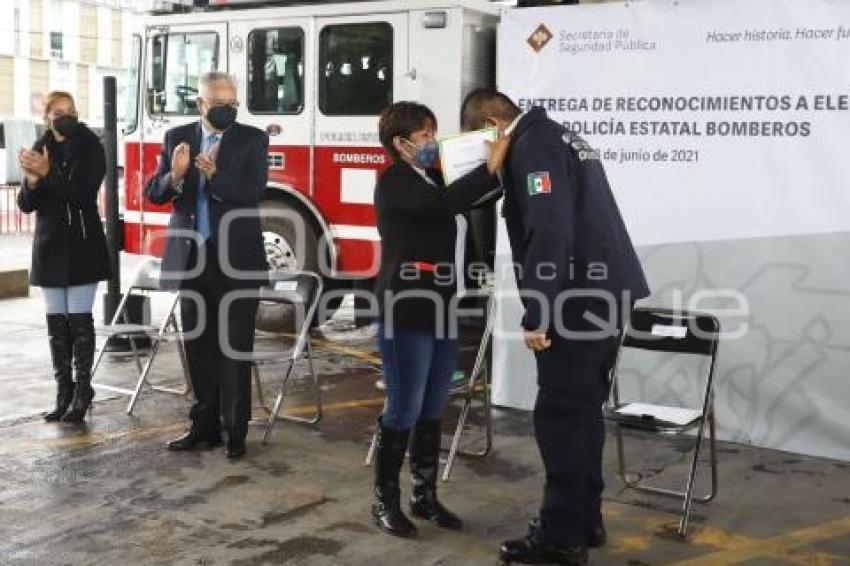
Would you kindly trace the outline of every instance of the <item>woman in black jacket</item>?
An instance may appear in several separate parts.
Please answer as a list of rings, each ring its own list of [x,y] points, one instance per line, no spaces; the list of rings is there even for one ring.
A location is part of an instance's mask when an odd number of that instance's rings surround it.
[[[461,520],[438,501],[436,491],[441,433],[441,419],[458,357],[457,330],[452,322],[452,299],[457,294],[458,267],[455,254],[462,256],[457,245],[458,223],[464,222],[462,215],[477,201],[500,186],[496,173],[501,167],[507,148],[507,140],[501,139],[492,146],[489,161],[445,188],[434,168],[438,154],[435,140],[436,118],[426,106],[410,102],[395,103],[380,116],[379,139],[394,161],[377,183],[374,199],[382,245],[381,267],[375,287],[381,311],[378,336],[385,377],[387,401],[379,421],[375,471],[373,518],[379,529],[397,536],[411,537],[417,530],[400,509],[399,473],[410,440],[410,466],[413,484],[410,506],[411,514],[450,529],[461,529]]]
[[[18,160],[26,178],[16,200],[23,213],[36,212],[36,227],[33,244],[30,284],[41,287],[46,303],[48,335],[57,388],[55,409],[44,416],[47,421],[81,422],[95,394],[91,386],[91,371],[95,348],[92,309],[98,282],[110,277],[110,267],[104,232],[97,205],[97,195],[105,173],[105,152],[97,136],[78,120],[73,98],[69,93],[57,91],[47,94],[45,101],[46,132],[31,150],[22,150]],[[77,381],[72,377],[72,362]]]

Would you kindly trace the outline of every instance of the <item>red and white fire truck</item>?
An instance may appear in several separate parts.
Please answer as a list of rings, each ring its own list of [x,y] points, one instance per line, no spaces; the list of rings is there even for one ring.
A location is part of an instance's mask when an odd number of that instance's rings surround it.
[[[375,276],[380,247],[372,202],[376,177],[390,163],[377,138],[378,115],[391,101],[416,100],[434,109],[442,134],[458,131],[460,105],[465,94],[476,87],[495,84],[495,37],[499,7],[484,0],[404,0],[336,2],[308,5],[303,2],[212,0],[207,8],[147,14],[133,43],[134,55],[128,86],[129,100],[124,137],[124,248],[132,254],[160,254],[169,206],[156,206],[145,200],[143,187],[154,171],[164,133],[169,128],[198,119],[196,101],[199,77],[209,70],[225,70],[237,78],[239,101],[238,121],[264,129],[270,137],[268,188],[262,205],[264,238],[270,265],[275,268],[299,268],[322,271],[332,284]],[[296,230],[293,218],[302,219],[308,230]],[[293,241],[299,233],[305,242]]]

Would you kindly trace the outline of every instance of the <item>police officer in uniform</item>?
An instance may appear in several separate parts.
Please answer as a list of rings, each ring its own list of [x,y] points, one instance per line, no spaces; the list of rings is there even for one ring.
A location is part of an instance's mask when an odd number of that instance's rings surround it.
[[[604,431],[602,410],[623,322],[635,301],[649,295],[648,285],[597,154],[582,139],[548,117],[544,109],[536,107],[523,114],[509,98],[496,90],[480,89],[469,94],[462,107],[463,129],[472,130],[490,126],[504,130],[513,140],[502,176],[505,195],[503,210],[525,313],[522,321],[525,345],[535,352],[539,389],[534,411],[534,430],[547,477],[539,517],[531,521],[527,537],[504,542],[499,551],[504,562],[586,564],[588,547],[605,545],[606,534],[601,515],[602,474],[601,466]]]

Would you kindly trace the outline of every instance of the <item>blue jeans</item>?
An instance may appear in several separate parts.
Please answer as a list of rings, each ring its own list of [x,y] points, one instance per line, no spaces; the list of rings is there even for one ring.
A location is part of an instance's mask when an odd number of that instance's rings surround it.
[[[92,313],[93,306],[98,284],[96,283],[67,287],[42,287],[42,292],[45,299],[47,314],[65,314]]]
[[[382,418],[382,425],[393,430],[405,430],[413,428],[417,420],[433,420],[442,416],[451,382],[458,361],[458,340],[454,338],[437,338],[434,332],[394,328],[392,338],[386,337],[384,325],[380,322],[378,333],[379,348],[383,364],[386,389],[386,401]]]

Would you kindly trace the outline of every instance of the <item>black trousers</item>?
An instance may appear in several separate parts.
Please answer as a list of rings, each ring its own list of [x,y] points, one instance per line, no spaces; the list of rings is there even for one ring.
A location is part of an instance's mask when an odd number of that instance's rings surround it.
[[[258,304],[256,299],[239,299],[230,304],[229,311],[220,317],[219,307],[227,293],[232,291],[219,263],[217,251],[210,243],[199,248],[193,247],[188,264],[194,266],[199,255],[206,254],[204,267],[198,276],[183,282],[182,289],[187,292],[181,299],[181,319],[184,333],[198,333],[194,338],[184,340],[192,385],[196,400],[189,413],[193,431],[201,435],[218,435],[223,427],[230,439],[245,440],[251,415],[251,362],[237,360],[227,356],[224,351],[226,345],[237,352],[250,353],[253,349],[255,334],[255,321]]]
[[[601,495],[604,488],[602,473],[602,458],[605,435],[602,406],[608,394],[609,374],[616,356],[618,335],[585,340],[566,337],[551,333],[551,347],[536,354],[539,389],[533,416],[535,435],[544,465],[545,485],[540,514],[540,533],[545,540],[561,545],[584,545],[588,531],[601,520]],[[600,330],[582,319],[580,314],[574,311],[564,314],[570,319],[566,326],[572,330]],[[599,316],[607,314],[604,306],[589,309]]]

